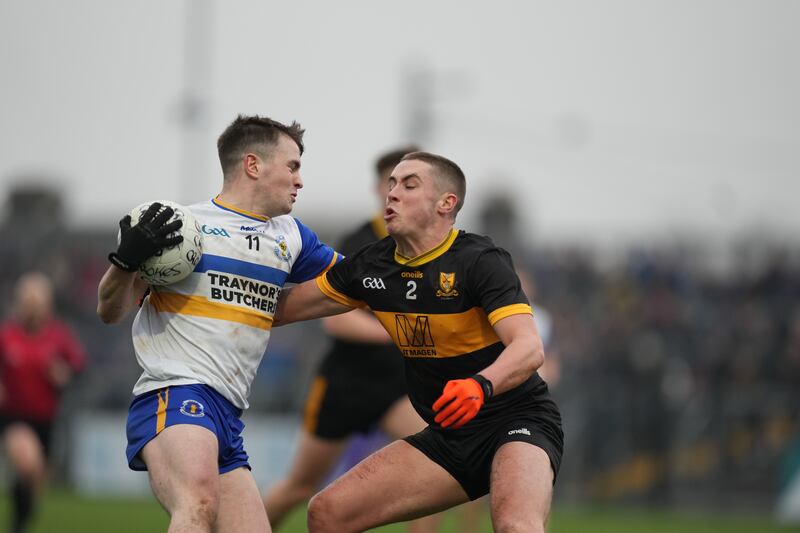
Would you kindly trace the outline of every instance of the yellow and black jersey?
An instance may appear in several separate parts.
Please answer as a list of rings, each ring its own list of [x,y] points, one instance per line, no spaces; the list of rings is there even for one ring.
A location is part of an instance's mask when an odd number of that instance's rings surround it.
[[[418,413],[433,426],[432,405],[441,394],[447,381],[472,376],[495,361],[504,347],[493,328],[496,322],[507,316],[532,312],[514,269],[510,255],[487,238],[453,229],[437,247],[417,257],[409,258],[398,254],[393,239],[388,237],[349,256],[317,279],[318,286],[330,298],[351,306],[368,306],[382,323],[403,355],[410,398]],[[491,398],[477,416],[465,428],[477,429],[494,417],[540,388],[544,383],[535,373],[529,380],[512,390]]]
[[[322,367],[339,366],[345,367],[350,371],[358,371],[359,375],[371,376],[374,380],[382,374],[391,372],[399,374],[399,380],[402,381],[402,361],[397,356],[397,349],[390,343],[381,344],[353,342],[334,338],[333,345],[323,361]],[[387,236],[385,225],[382,217],[375,217],[361,225],[343,238],[336,248],[341,253],[346,256],[353,255],[363,248],[380,240]]]

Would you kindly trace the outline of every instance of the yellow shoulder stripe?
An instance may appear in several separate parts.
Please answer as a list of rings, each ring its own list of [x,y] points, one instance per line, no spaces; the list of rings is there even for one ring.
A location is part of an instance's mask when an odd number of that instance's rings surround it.
[[[315,278],[318,288],[329,298],[337,302],[350,307],[366,307],[365,303],[359,300],[353,299],[341,293],[332,287],[327,279],[327,272],[326,272]]]
[[[509,316],[519,314],[533,314],[531,306],[527,304],[523,304],[514,304],[502,307],[495,310],[488,315],[488,320],[492,326],[500,320]]]

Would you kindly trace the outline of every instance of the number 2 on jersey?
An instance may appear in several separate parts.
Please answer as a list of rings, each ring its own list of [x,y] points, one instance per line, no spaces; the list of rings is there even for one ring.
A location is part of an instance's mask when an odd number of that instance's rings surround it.
[[[416,281],[410,280],[407,282],[408,290],[406,293],[406,299],[412,300],[416,300],[417,299],[417,295],[415,293],[417,286]]]

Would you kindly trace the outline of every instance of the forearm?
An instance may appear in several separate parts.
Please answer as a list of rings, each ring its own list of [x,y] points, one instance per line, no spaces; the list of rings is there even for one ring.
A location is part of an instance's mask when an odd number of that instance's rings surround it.
[[[98,287],[98,300],[97,313],[103,322],[109,324],[119,322],[135,304],[137,282],[138,276],[136,272],[127,272],[112,265],[103,276]]]
[[[328,334],[339,339],[351,342],[381,344],[388,344],[392,342],[391,338],[382,325],[371,313],[360,309],[355,309],[353,311],[323,319],[323,327]]]
[[[531,335],[518,338],[508,344],[498,358],[494,362],[479,373],[491,382],[493,387],[493,394],[497,395],[518,386],[527,380],[544,363],[544,351],[538,335]]]
[[[273,326],[281,326],[296,322],[344,313],[351,310],[352,308],[329,299],[318,289],[315,282],[311,280],[295,286],[282,289],[275,314],[273,318]]]

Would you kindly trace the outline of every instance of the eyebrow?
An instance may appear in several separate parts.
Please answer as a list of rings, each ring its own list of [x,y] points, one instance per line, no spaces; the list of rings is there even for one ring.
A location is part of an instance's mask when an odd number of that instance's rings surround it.
[[[413,177],[415,177],[421,180],[420,176],[415,173],[412,173],[400,178],[399,179],[394,176],[390,176],[389,179],[393,179],[398,182],[408,181],[407,180]]]

